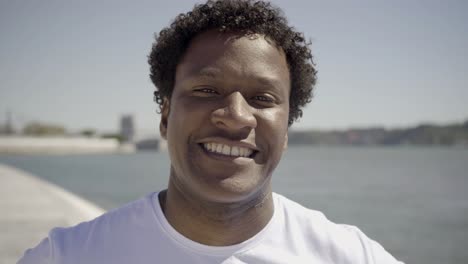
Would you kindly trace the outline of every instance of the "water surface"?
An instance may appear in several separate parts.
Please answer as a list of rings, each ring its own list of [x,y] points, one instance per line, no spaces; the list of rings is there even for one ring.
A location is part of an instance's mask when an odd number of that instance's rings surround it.
[[[468,149],[460,149],[425,147],[420,148],[402,147],[395,148],[325,147],[293,147],[288,149],[275,173],[273,183],[274,190],[308,207],[324,212],[326,216],[335,222],[356,225],[370,237],[378,241],[389,251],[400,259],[408,263],[442,264],[468,263],[468,191]],[[164,189],[167,185],[169,168],[169,160],[167,153],[144,152],[135,154],[47,156],[0,156],[0,162],[21,168],[59,185],[108,209],[116,207],[153,191]]]

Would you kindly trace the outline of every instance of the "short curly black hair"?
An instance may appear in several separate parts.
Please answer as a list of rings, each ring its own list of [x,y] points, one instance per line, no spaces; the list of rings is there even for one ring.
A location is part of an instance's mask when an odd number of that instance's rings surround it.
[[[163,99],[171,97],[174,85],[176,68],[189,45],[191,40],[200,33],[213,29],[223,32],[244,32],[260,34],[264,35],[275,42],[277,46],[282,48],[285,53],[290,72],[291,82],[290,105],[288,126],[303,115],[301,108],[311,101],[317,73],[310,49],[310,41],[306,41],[302,33],[297,32],[293,27],[288,26],[287,21],[280,9],[273,6],[269,3],[261,1],[241,0],[210,0],[204,4],[195,5],[192,11],[177,16],[170,26],[160,31],[159,36],[156,35],[148,61],[150,65],[150,77],[156,88],[153,99],[162,107]]]

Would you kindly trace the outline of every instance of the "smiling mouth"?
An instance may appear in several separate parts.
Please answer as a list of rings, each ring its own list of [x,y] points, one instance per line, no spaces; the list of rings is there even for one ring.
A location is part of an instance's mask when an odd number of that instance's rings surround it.
[[[230,146],[225,144],[210,142],[208,143],[201,143],[200,146],[206,151],[210,153],[218,154],[231,157],[236,157],[253,158],[258,151],[248,148],[236,146]]]

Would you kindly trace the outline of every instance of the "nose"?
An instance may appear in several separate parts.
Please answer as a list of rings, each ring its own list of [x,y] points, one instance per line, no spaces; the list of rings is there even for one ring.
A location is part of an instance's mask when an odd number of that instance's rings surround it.
[[[257,126],[257,122],[255,117],[253,113],[253,109],[248,103],[240,92],[235,92],[224,98],[225,102],[223,105],[224,107],[214,110],[211,116],[212,121],[218,128],[229,130],[236,131],[244,129],[252,129]]]

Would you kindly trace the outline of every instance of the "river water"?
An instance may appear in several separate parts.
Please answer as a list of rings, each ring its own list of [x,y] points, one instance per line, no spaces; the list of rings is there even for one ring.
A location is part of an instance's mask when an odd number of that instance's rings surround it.
[[[293,146],[288,149],[274,175],[273,186],[274,190],[310,208],[322,211],[328,218],[335,222],[356,225],[370,237],[378,241],[391,253],[406,263],[449,264],[468,263],[468,149],[420,147],[321,147],[313,146],[301,147]],[[167,153],[149,152],[142,152],[134,154],[125,154],[45,156],[0,156],[0,163],[5,163],[25,170],[65,188],[107,209],[116,207],[153,191],[164,189],[168,182],[169,160]]]

